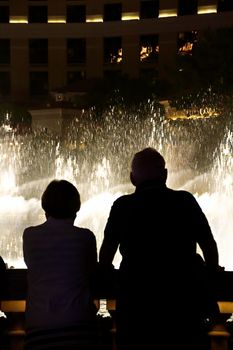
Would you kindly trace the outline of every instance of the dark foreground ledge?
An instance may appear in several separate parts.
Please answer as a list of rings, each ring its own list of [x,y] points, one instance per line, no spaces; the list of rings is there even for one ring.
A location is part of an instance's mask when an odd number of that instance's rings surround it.
[[[6,300],[22,300],[26,298],[27,290],[27,269],[7,269],[7,283],[6,294],[4,298]],[[221,271],[216,277],[214,284],[216,288],[217,299],[220,301],[233,301],[233,272],[229,271]],[[108,286],[104,285],[97,277],[94,288],[96,299],[115,299],[114,283],[112,283]],[[117,280],[118,270],[114,271],[115,280]]]
[[[6,291],[5,295],[0,302],[0,308],[7,316],[7,327],[5,332],[8,345],[7,350],[24,350],[25,324],[25,310],[27,290],[27,269],[8,269],[7,272]],[[229,346],[232,344],[232,331],[229,332],[226,326],[226,321],[233,312],[233,272],[227,272],[223,271],[218,274],[214,283],[216,290],[218,302],[220,307],[221,317],[208,333],[210,337],[210,350],[229,350],[233,348]],[[111,321],[105,331],[108,346],[105,350],[115,350],[115,323],[114,319],[115,303],[115,292],[114,287],[118,284],[113,282],[117,281],[118,274],[118,270],[114,271],[113,281],[110,281],[110,286],[103,283],[96,277],[95,293],[96,305],[100,307],[101,299],[106,299],[106,309],[110,312],[111,318],[102,318]]]

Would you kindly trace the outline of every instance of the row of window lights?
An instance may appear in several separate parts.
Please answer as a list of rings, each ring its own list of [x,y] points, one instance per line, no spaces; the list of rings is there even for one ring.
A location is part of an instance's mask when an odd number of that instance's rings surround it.
[[[211,5],[207,6],[202,6],[198,7],[197,15],[198,14],[206,14],[217,13],[217,5]],[[122,13],[121,20],[124,21],[135,20],[139,20],[140,18],[139,13],[137,12],[125,12],[127,13]],[[160,10],[158,18],[175,17],[177,16],[177,9],[168,9],[164,10]],[[28,23],[27,16],[11,16],[9,22],[12,23],[22,23],[26,24]],[[48,23],[66,23],[66,21],[65,16],[49,16],[48,21]],[[87,23],[94,22],[103,22],[103,16],[101,15],[87,15],[86,20]]]
[[[140,61],[143,62],[152,62],[156,61],[156,57],[158,58],[157,54],[159,53],[159,47],[158,45],[154,47],[152,46],[148,46],[146,47],[142,46],[140,54]],[[109,52],[108,57],[107,59],[106,57],[106,63],[110,63],[111,64],[116,63],[120,63],[123,61],[122,52],[122,48],[115,50],[115,52]],[[188,42],[178,49],[178,54],[181,55],[192,55],[192,53],[193,43],[189,42]],[[79,62],[79,60],[76,62],[74,59],[72,62],[67,62],[70,63],[85,63],[85,59]],[[40,64],[40,60],[36,60],[34,63]]]
[[[141,62],[145,62],[149,60],[153,61],[156,60],[156,55],[160,54],[159,53],[159,45],[154,44],[154,45],[141,46],[140,51],[140,60]],[[113,50],[108,50],[108,54],[106,55],[110,58],[107,61],[110,63],[121,63],[122,61],[122,48],[116,48]],[[183,42],[183,44],[179,46],[178,50],[178,54],[185,55],[187,54],[190,55],[192,54],[193,43],[195,40],[194,38],[194,41],[189,41]],[[72,49],[69,55],[70,56],[72,62],[73,51]],[[34,55],[38,60],[39,55],[37,54],[35,50]],[[76,63],[75,59],[73,63]],[[46,64],[47,60],[45,60]],[[84,62],[79,62],[82,63]]]

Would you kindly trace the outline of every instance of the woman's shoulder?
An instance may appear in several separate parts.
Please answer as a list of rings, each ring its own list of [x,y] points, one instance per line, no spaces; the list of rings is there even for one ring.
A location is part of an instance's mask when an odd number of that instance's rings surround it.
[[[86,237],[93,237],[93,236],[95,237],[94,233],[88,228],[85,227],[73,226],[74,231],[75,231],[80,235],[82,235]]]

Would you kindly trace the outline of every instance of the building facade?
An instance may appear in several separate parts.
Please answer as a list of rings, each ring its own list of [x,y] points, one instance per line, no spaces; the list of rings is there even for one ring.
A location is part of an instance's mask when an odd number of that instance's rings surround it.
[[[169,68],[175,64],[177,55],[190,53],[192,45],[198,34],[208,28],[229,27],[233,26],[233,0],[46,0],[0,0],[0,101],[8,101],[25,103],[46,97],[50,91],[72,87],[90,79],[100,79],[124,74],[130,78],[136,78],[147,76],[154,78],[165,75]]]

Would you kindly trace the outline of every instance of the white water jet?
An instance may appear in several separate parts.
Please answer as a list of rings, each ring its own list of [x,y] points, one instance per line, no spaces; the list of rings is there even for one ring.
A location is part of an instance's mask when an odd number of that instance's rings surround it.
[[[119,196],[135,190],[129,182],[129,166],[134,152],[148,146],[156,147],[165,157],[168,170],[168,186],[179,189],[186,189],[194,194],[208,219],[219,248],[220,263],[227,270],[233,271],[233,173],[233,128],[229,118],[220,117],[211,119],[172,121],[165,120],[153,103],[149,101],[146,108],[134,112],[116,107],[107,110],[101,120],[95,119],[91,113],[80,119],[75,119],[66,134],[61,137],[55,137],[43,132],[19,136],[7,133],[0,136],[0,254],[8,264],[8,266],[25,267],[22,256],[22,234],[25,227],[43,222],[44,214],[40,206],[40,197],[48,183],[54,178],[64,178],[74,183],[80,191],[82,203],[75,224],[89,228],[96,234],[98,250],[102,241],[104,227],[113,201]],[[115,260],[115,266],[119,265],[120,258],[119,253]]]

